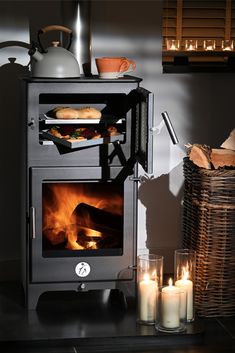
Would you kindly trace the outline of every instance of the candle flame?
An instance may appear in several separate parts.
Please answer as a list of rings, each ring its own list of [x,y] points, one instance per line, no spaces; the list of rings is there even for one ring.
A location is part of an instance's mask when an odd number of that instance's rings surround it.
[[[182,268],[182,278],[183,280],[187,280],[189,278],[189,274],[188,265],[187,266]]]
[[[146,282],[150,280],[150,277],[148,273],[145,273],[143,276],[143,280]]]
[[[168,283],[171,288],[173,283],[172,279],[173,278],[170,278]]]

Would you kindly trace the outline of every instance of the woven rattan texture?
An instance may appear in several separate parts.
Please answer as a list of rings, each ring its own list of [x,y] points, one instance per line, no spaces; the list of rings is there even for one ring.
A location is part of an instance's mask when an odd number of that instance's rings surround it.
[[[184,190],[183,217],[183,247],[196,250],[197,255],[195,277],[195,308],[198,315],[206,317],[223,316],[230,316],[235,314],[235,169],[208,170],[195,166],[188,158],[184,158],[184,175],[185,179]]]

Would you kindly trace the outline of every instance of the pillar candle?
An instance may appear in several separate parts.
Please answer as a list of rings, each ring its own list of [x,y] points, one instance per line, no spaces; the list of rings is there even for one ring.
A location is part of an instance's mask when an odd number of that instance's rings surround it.
[[[183,268],[183,274],[182,279],[180,279],[175,282],[175,286],[182,289],[182,296],[184,291],[186,294],[186,303],[187,309],[186,307],[187,312],[186,317],[188,321],[189,321],[193,320],[194,316],[193,303],[193,283],[191,280],[187,279],[188,275],[187,270],[186,272]]]
[[[162,290],[162,304],[161,302],[162,308],[161,307],[162,312],[162,319],[161,319],[163,327],[172,329],[180,326],[180,294],[179,289],[172,285],[172,281],[170,278],[169,282],[169,286],[164,287]]]
[[[156,308],[158,292],[158,286],[156,281],[150,279],[150,276],[146,273],[144,276],[143,281],[142,279],[139,283],[139,309],[140,315],[139,319],[142,321],[151,321],[151,322],[155,321],[156,315]]]
[[[185,293],[186,295],[186,317],[187,321],[191,321],[194,319],[193,300],[193,282],[189,279],[187,278],[189,277],[188,266],[182,268],[182,278],[178,279],[175,283],[175,286],[182,289],[182,294]]]

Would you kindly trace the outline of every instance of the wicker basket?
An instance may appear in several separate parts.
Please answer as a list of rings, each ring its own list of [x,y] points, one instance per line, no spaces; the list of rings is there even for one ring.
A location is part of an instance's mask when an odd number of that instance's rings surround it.
[[[196,311],[199,316],[211,317],[216,316],[230,316],[235,314],[235,169],[208,170],[195,166],[188,158],[184,158],[184,174],[185,178],[184,195],[183,220],[183,247],[196,250],[197,256],[195,276],[195,305]]]

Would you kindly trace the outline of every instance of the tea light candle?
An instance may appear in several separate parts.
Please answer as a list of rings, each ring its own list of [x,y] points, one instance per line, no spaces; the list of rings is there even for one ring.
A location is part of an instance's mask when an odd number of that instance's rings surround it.
[[[209,51],[215,50],[215,40],[211,40],[207,39],[209,40],[204,40],[203,42],[203,46],[204,50]]]
[[[180,41],[175,39],[167,39],[166,44],[167,50],[170,50],[175,51],[179,50],[180,45]]]
[[[185,295],[184,292],[186,292],[187,314],[186,317],[188,321],[193,320],[194,315],[193,310],[193,283],[192,281],[188,279],[188,272],[184,267],[182,270],[182,279],[180,279],[175,282],[175,286],[183,290],[181,295]],[[183,315],[183,312],[182,312],[184,309],[182,304],[181,308],[181,315]],[[181,298],[181,303],[185,302],[186,301]]]
[[[190,51],[198,50],[197,49],[198,44],[197,40],[185,40],[185,50]]]
[[[139,283],[139,296],[140,316],[140,320],[143,321],[155,321],[156,315],[156,308],[157,300],[158,286],[156,281],[150,279],[149,273],[145,273],[142,280]]]
[[[225,51],[232,51],[234,49],[234,45],[233,40],[223,40],[222,43],[222,50]]]
[[[162,290],[162,325],[163,327],[172,329],[180,326],[180,294],[179,289],[172,285],[172,279],[169,279],[169,286],[164,287]]]

